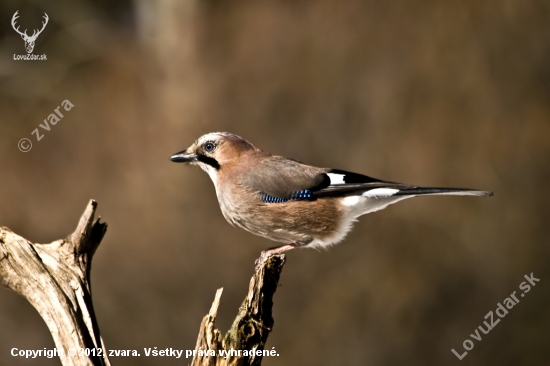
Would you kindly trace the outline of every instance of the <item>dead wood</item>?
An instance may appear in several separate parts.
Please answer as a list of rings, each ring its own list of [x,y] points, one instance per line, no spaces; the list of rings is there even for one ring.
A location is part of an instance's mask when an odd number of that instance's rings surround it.
[[[273,298],[285,260],[285,254],[268,257],[260,266],[250,281],[248,293],[230,329],[223,338],[221,333],[215,326],[215,322],[223,289],[218,289],[210,311],[203,319],[201,324],[192,366],[255,366],[261,365],[264,352],[272,352],[269,356],[275,356],[275,350],[264,349],[268,336],[275,324],[272,316]]]
[[[35,307],[46,323],[52,335],[63,366],[110,366],[98,328],[92,304],[90,274],[92,258],[107,229],[107,225],[94,219],[97,203],[91,199],[80,219],[75,231],[66,238],[47,244],[32,243],[4,227],[0,227],[0,284],[23,296]]]

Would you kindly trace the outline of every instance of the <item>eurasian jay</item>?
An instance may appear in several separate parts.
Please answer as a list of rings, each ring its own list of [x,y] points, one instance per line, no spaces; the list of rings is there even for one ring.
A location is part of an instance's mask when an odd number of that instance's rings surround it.
[[[405,199],[417,196],[436,195],[491,196],[492,192],[459,188],[426,188],[379,180],[368,176],[341,170],[315,167],[280,156],[272,155],[257,148],[241,137],[230,133],[220,132],[203,135],[187,149],[171,156],[170,161],[197,165],[209,175],[214,184],[221,211],[228,222],[252,233],[285,244],[262,252],[261,261],[272,254],[279,254],[296,247],[325,248],[339,242],[346,236],[359,216],[384,209],[389,205]]]

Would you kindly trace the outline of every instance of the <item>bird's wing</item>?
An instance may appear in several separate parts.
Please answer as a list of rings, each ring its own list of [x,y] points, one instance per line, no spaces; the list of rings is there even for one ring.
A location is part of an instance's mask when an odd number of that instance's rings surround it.
[[[288,159],[278,156],[270,156],[255,163],[254,169],[248,169],[240,175],[239,180],[240,184],[256,192],[276,198],[290,199],[299,192],[306,191],[317,191],[330,185],[330,179],[325,173],[325,169],[308,166],[297,161]]]
[[[359,191],[363,192],[378,188],[392,188],[397,189],[416,188],[401,184],[383,181],[363,175],[340,170],[312,167],[296,161],[277,156],[271,156],[262,160],[252,169],[247,170],[240,178],[241,184],[265,196],[268,200],[272,198],[277,199],[312,199],[316,197],[339,195]]]
[[[272,156],[264,159],[252,170],[248,170],[240,179],[241,184],[259,193],[265,202],[284,202],[290,199],[315,199],[316,197],[361,194],[368,192],[369,197],[410,196],[436,194],[469,195],[484,196],[491,195],[491,193],[477,190],[456,188],[425,188],[385,181],[360,174],[336,169],[328,169],[309,166],[296,161],[277,156]]]

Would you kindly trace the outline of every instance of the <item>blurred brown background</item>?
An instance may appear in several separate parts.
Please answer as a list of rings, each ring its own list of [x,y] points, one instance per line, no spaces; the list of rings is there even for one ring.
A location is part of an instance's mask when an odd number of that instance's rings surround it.
[[[138,349],[143,355],[143,347],[193,349],[201,320],[209,308],[218,287],[224,287],[218,326],[226,332],[246,292],[256,256],[274,243],[232,227],[222,218],[210,178],[200,170],[169,163],[168,158],[208,131],[228,131],[239,134],[265,150],[316,165],[350,170],[389,180],[421,185],[470,187],[495,191],[493,198],[441,197],[410,200],[362,218],[345,241],[327,252],[300,250],[289,253],[274,304],[275,326],[267,346],[276,348],[281,357],[265,359],[264,365],[544,365],[550,360],[549,230],[550,206],[550,2],[542,1],[192,1],[45,2],[4,0],[0,4],[0,224],[35,242],[47,243],[71,233],[89,198],[99,201],[98,212],[110,226],[92,268],[94,304],[104,341],[109,349]],[[0,288],[0,365],[59,365],[59,359],[27,360],[10,356],[10,349],[52,349],[54,343],[43,321],[22,297]],[[461,362],[453,354],[484,320],[532,271],[541,280]],[[21,29],[38,28],[44,11],[51,21],[37,40],[34,53],[47,55],[48,61],[13,61],[13,54],[25,54],[23,42],[10,26],[11,15],[19,9]],[[76,106],[38,142],[32,132],[66,98]],[[182,365],[191,360],[112,357],[112,365]],[[26,137],[34,143],[31,152],[19,152],[17,142]]]

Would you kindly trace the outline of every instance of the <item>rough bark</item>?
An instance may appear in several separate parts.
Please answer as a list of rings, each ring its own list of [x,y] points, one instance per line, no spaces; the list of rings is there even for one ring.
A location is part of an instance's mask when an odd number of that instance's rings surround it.
[[[97,203],[91,199],[82,216],[75,231],[66,238],[47,244],[32,243],[4,227],[0,227],[0,284],[23,296],[35,307],[46,323],[52,335],[63,366],[99,366],[110,365],[98,328],[92,304],[90,274],[92,258],[106,231],[107,225],[94,219]]]
[[[269,257],[264,261],[251,279],[248,294],[240,308],[238,314],[226,336],[222,338],[221,332],[215,327],[215,322],[222,292],[222,288],[218,290],[209,313],[204,317],[201,324],[194,357],[191,366],[256,366],[261,365],[263,349],[274,324],[272,316],[273,296],[276,290],[282,269],[285,262],[285,255],[275,255]],[[243,355],[243,350],[247,351],[247,355]],[[252,350],[256,351],[249,355]]]

